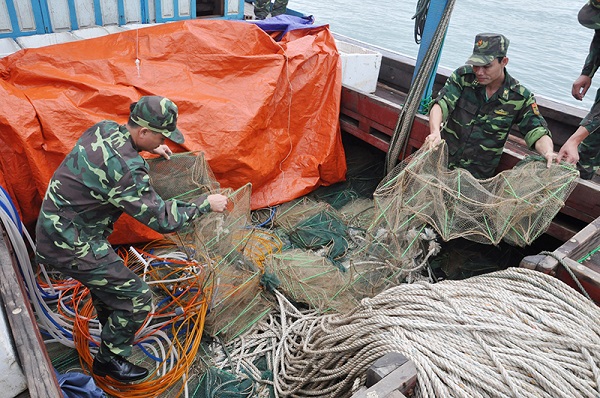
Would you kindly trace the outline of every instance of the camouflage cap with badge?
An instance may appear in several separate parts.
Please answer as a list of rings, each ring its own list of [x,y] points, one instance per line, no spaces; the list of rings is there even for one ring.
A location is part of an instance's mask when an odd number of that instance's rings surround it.
[[[494,60],[494,59],[506,56],[509,40],[504,35],[491,33],[481,33],[476,36],[473,51],[473,53],[465,63],[476,66],[483,66],[488,64]]]
[[[578,14],[578,20],[580,24],[588,28],[593,29],[600,29],[600,0],[589,0],[581,9]]]
[[[131,120],[140,126],[161,134],[176,143],[181,144],[185,141],[182,134],[176,127],[178,112],[178,108],[172,101],[165,97],[159,96],[145,96],[140,98],[131,111],[130,116]]]

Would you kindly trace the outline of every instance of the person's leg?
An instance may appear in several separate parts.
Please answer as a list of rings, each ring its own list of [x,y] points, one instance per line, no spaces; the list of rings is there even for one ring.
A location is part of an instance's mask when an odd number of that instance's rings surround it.
[[[111,312],[110,308],[108,307],[99,299],[92,293],[90,292],[91,297],[92,299],[92,303],[96,311],[97,317],[98,320],[101,325],[106,325],[107,322]]]
[[[285,14],[288,1],[289,0],[274,0],[271,15],[273,17],[280,15]]]
[[[76,278],[88,287],[95,298],[103,304],[100,313],[108,316],[103,327],[101,336],[102,342],[98,354],[101,361],[106,362],[118,355],[126,357],[130,355],[136,331],[141,327],[151,309],[152,296],[147,284],[121,262],[114,262],[86,272],[88,276],[85,281],[80,278]]]
[[[271,4],[270,0],[255,0],[254,3],[254,12],[256,19],[263,20],[267,17],[271,10]]]
[[[131,354],[135,334],[142,325],[151,309],[152,296],[148,285],[119,260],[108,264],[103,264],[90,270],[69,269],[64,272],[81,282],[90,290],[99,320],[102,324],[101,339],[101,344],[94,360],[93,372],[101,376],[108,375],[120,381],[134,381],[147,376],[147,370],[129,363],[123,358]]]
[[[590,180],[593,178],[600,167],[600,131],[591,134],[580,144],[579,149],[580,160],[577,165],[580,172],[580,177],[586,180]]]

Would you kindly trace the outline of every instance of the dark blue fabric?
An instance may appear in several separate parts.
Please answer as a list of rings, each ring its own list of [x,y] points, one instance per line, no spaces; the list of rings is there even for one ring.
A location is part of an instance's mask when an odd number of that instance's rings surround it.
[[[303,17],[284,14],[278,16],[265,19],[266,20],[248,21],[254,23],[266,32],[270,34],[274,32],[282,32],[274,40],[279,41],[287,32],[298,29],[302,29],[313,28],[326,25],[322,24],[314,25],[314,18],[312,15]]]
[[[57,379],[62,392],[65,398],[105,398],[106,396],[104,392],[96,385],[92,377],[79,372],[69,372],[62,374],[56,372]]]

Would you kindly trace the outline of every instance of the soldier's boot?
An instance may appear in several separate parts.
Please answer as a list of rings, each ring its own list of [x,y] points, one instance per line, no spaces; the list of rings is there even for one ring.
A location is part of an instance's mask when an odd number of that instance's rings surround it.
[[[148,376],[149,372],[146,368],[133,364],[120,356],[116,356],[108,362],[102,362],[96,357],[93,362],[92,371],[94,375],[102,377],[108,376],[123,383],[128,383],[141,380]]]

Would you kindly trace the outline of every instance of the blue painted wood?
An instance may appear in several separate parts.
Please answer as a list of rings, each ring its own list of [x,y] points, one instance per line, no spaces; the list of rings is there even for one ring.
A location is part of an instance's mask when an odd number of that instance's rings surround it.
[[[32,10],[35,30],[27,31],[22,31],[20,27],[18,14],[13,0],[6,0],[6,3],[11,24],[12,32],[8,33],[1,33],[0,38],[13,38],[38,34],[43,34],[49,32],[44,22],[44,14],[45,16],[45,20],[50,21],[47,5],[43,7],[39,0],[32,0]]]
[[[12,32],[15,33],[20,31],[20,27],[18,23],[18,20],[15,6],[14,5],[14,1],[12,0],[6,0],[6,3],[10,20],[11,22]],[[4,35],[0,34],[0,37],[13,37],[5,34]],[[37,29],[37,24],[36,27]]]
[[[76,8],[74,0],[68,0],[67,2],[69,10],[69,14],[71,30],[75,30],[79,29],[79,27]]]
[[[118,11],[118,15],[119,25],[126,25],[125,12],[124,0],[117,0]]]
[[[423,30],[422,36],[413,77],[413,82],[422,63],[424,56],[431,44],[433,37],[442,17],[447,4],[447,0],[431,0],[428,8],[426,20]],[[432,94],[433,86],[441,54],[441,51],[438,56],[422,98],[419,110],[421,113],[425,112],[424,103],[428,102]]]
[[[33,18],[35,26],[35,30],[29,31],[22,31],[19,22],[19,17],[15,5],[14,0],[6,0],[12,31],[8,33],[0,33],[0,38],[13,38],[54,32],[50,16],[50,10],[47,0],[31,0]],[[140,0],[141,16],[141,22],[145,24],[153,22],[157,23],[195,18],[197,10],[195,0],[172,0],[174,3],[174,15],[170,18],[164,18],[162,15],[162,0]],[[225,15],[221,16],[215,16],[216,19],[240,20],[244,19],[244,0],[224,0],[223,10]],[[79,25],[76,5],[74,0],[67,0],[69,11],[69,19],[71,31],[79,29]],[[97,26],[104,26],[102,7],[100,0],[93,0],[94,10],[94,20]],[[118,20],[118,25],[123,25],[127,24],[124,0],[117,0]],[[190,15],[180,15],[179,7],[180,1],[190,1]],[[228,11],[230,1],[238,2],[238,13],[229,14]],[[156,12],[156,16],[155,20],[150,21],[150,12],[149,7],[150,1],[154,1]]]
[[[96,25],[101,26],[103,26],[103,21],[101,5],[100,0],[93,0],[94,7],[95,21]]]

